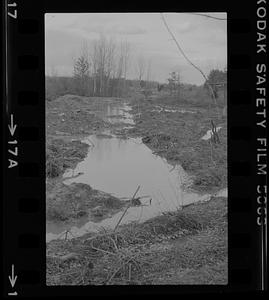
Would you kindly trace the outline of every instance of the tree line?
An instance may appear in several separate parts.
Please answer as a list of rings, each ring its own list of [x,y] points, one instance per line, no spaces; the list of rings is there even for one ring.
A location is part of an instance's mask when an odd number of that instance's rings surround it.
[[[94,41],[90,51],[86,44],[82,45],[81,54],[73,61],[74,69],[73,74],[77,88],[80,94],[90,96],[122,96],[122,94],[126,92],[126,78],[129,65],[130,51],[130,44],[126,41],[117,43],[112,39],[108,39],[104,36],[100,36],[100,39]]]
[[[73,59],[73,77],[56,76],[55,72],[50,76],[46,76],[46,90],[49,99],[53,95],[67,93],[77,94],[83,96],[121,97],[129,94],[132,87],[143,89],[151,88],[158,85],[151,80],[151,61],[147,61],[144,56],[140,54],[133,60],[137,79],[131,80],[127,78],[131,60],[131,45],[126,41],[117,42],[111,38],[107,39],[103,34],[98,39],[93,41],[90,48],[84,41],[81,47],[79,55]]]

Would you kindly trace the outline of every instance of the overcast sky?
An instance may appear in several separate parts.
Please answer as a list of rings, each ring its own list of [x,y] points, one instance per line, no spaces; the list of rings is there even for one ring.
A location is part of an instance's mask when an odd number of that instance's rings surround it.
[[[100,34],[104,34],[108,39],[111,37],[117,41],[128,41],[131,46],[130,66],[127,77],[132,78],[137,78],[137,57],[142,55],[147,61],[151,61],[151,66],[152,80],[165,82],[169,75],[173,71],[180,71],[182,81],[186,83],[200,84],[204,81],[200,73],[187,63],[183,56],[179,53],[174,42],[166,29],[159,13],[93,13],[73,14],[70,13],[66,14],[45,14],[45,50],[46,74],[51,74],[57,72],[58,75],[64,75],[71,76],[73,72],[73,59],[79,55],[82,43],[86,41],[90,46],[92,41],[99,38]],[[182,13],[165,13],[164,15],[169,26],[187,56],[207,74],[211,68],[225,69],[227,61],[227,21],[208,18],[197,15]],[[209,15],[217,17],[226,18],[226,13],[208,13]]]

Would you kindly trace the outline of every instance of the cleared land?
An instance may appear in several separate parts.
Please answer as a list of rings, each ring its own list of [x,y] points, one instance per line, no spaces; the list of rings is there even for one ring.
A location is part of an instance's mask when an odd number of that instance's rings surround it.
[[[211,197],[210,202],[193,204],[181,210],[160,216],[141,224],[134,223],[118,227],[115,232],[109,231],[96,234],[89,234],[70,240],[57,240],[47,243],[47,285],[130,284],[227,284],[227,199],[222,197]],[[136,124],[133,129],[112,128],[113,132],[124,138],[140,136],[145,144],[157,154],[165,158],[172,164],[180,164],[192,177],[192,188],[199,191],[214,192],[227,185],[227,125],[225,116],[216,118],[216,109],[208,110],[208,102],[202,105],[189,101],[181,102],[160,96],[146,99],[142,98],[129,99]],[[111,125],[100,118],[96,112],[100,109],[100,102],[109,100],[105,98],[92,98],[67,95],[47,103],[46,123],[47,127],[47,217],[56,220],[78,218],[86,213],[95,220],[94,209],[97,205],[102,208],[99,216],[100,220],[122,208],[127,204],[112,196],[82,184],[73,184],[67,187],[63,185],[61,176],[66,169],[74,166],[86,156],[88,145],[80,142],[81,137],[95,133],[101,133],[106,127],[111,129]],[[210,120],[214,120],[217,126],[223,127],[219,132],[220,144],[212,145],[201,138],[210,128]],[[121,101],[116,98],[111,101]]]
[[[192,187],[196,190],[201,191],[211,192],[227,186],[227,121],[226,116],[222,116],[220,108],[217,112],[215,107],[210,108],[206,105],[200,107],[195,103],[181,102],[161,97],[157,97],[152,100],[136,100],[133,105],[133,113],[135,117],[136,126],[126,132],[126,136],[142,136],[144,143],[158,155],[166,158],[169,163],[173,164],[180,164],[188,174],[193,175],[193,183]],[[202,136],[206,134],[211,128],[211,119],[215,123],[217,127],[221,127],[218,133],[220,140],[220,144],[211,144],[209,140],[201,140]]]

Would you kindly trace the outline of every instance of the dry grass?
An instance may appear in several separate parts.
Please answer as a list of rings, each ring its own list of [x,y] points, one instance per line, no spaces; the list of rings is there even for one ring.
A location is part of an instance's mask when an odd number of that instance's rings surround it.
[[[227,186],[227,120],[223,117],[219,118],[214,109],[208,109],[208,105],[200,106],[193,104],[184,104],[180,101],[169,98],[165,99],[156,98],[150,101],[145,101],[133,100],[133,112],[135,116],[136,126],[127,131],[127,135],[136,136],[143,136],[142,141],[156,154],[167,159],[172,164],[180,164],[189,175],[193,175],[194,179],[192,188],[201,191],[213,191]],[[201,139],[211,127],[211,119],[218,126],[222,127],[218,133],[221,143],[211,146],[210,142]],[[196,113],[180,112],[180,109],[197,112]],[[178,111],[173,112],[165,111],[165,109]],[[158,111],[161,107],[164,110]]]
[[[72,221],[73,219],[77,219],[85,215],[89,216],[89,220],[96,221],[100,221],[108,216],[117,212],[127,203],[109,194],[92,189],[89,185],[81,183],[73,183],[69,185],[63,184],[61,178],[51,184],[47,184],[46,207],[46,219],[52,221]]]
[[[141,224],[134,223],[120,226],[115,232],[103,231],[96,234],[88,234],[80,238],[69,240],[56,240],[47,244],[47,285],[113,285],[122,284],[126,285],[155,284],[225,284],[227,280],[227,198],[213,198],[208,203],[191,205],[180,211],[160,216]],[[159,155],[167,158],[170,162],[182,164],[185,170],[195,175],[194,186],[198,189],[208,190],[221,187],[226,185],[226,156],[227,150],[226,119],[219,120],[223,128],[219,133],[222,144],[214,149],[215,166],[211,160],[209,143],[201,140],[201,136],[209,129],[210,120],[215,118],[215,112],[208,111],[208,103],[203,104],[195,99],[191,105],[189,101],[185,99],[187,108],[199,108],[199,112],[195,114],[186,113],[152,112],[153,105],[182,107],[182,103],[170,98],[138,102],[134,102],[133,111],[136,115],[136,127],[127,132],[128,136],[141,136],[146,137],[145,143]],[[56,130],[76,134],[94,131],[97,128],[103,128],[105,124],[93,116],[81,111],[75,112],[76,108],[87,107],[86,99],[72,96],[66,96],[53,103],[47,103],[48,111],[49,134],[54,135]],[[59,174],[72,162],[66,158],[74,156],[77,161],[81,160],[83,156],[77,146],[66,148],[64,152],[52,147],[48,150],[49,159],[48,172],[49,176]],[[62,200],[58,204],[58,218],[66,215],[60,209],[73,202],[61,190],[55,199],[62,193]],[[110,210],[119,203],[114,199],[108,198],[102,200],[104,209]],[[82,200],[87,198],[87,204],[91,203],[93,207],[101,202],[88,201],[88,191],[80,197]],[[65,114],[64,121],[58,118],[64,109]],[[91,109],[98,103],[92,98]],[[48,184],[47,188],[53,190],[54,184]],[[79,185],[79,191],[84,193],[84,189]],[[77,189],[70,193],[72,199]],[[56,106],[56,114],[51,113]],[[62,151],[64,145],[59,145]]]
[[[207,203],[191,205],[180,211],[158,217],[142,224],[135,223],[120,226],[116,232],[103,230],[97,234],[90,234],[86,236],[68,241],[52,241],[47,246],[47,285],[125,285],[156,284],[225,284],[227,280],[227,222],[225,214],[227,210],[226,198],[214,198]],[[64,254],[72,252],[77,255],[71,255],[72,260],[62,262],[63,253],[55,257],[52,253],[60,254],[64,250]]]
[[[46,152],[46,178],[54,178],[59,176],[63,174],[66,169],[74,167],[77,163],[85,157],[87,153],[88,145],[80,142],[81,141],[66,141],[62,139],[47,139]]]

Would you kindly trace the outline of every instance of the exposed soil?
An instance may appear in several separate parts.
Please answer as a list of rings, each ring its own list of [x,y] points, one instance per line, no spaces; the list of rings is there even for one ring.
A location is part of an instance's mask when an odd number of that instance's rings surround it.
[[[207,107],[183,104],[177,101],[155,98],[144,101],[136,99],[131,103],[136,125],[132,128],[127,128],[112,126],[104,121],[95,113],[100,107],[100,101],[109,101],[106,99],[82,97],[67,95],[47,103],[46,121],[47,127],[47,219],[67,221],[86,215],[93,221],[104,218],[120,210],[127,203],[108,194],[94,189],[87,185],[75,183],[68,186],[63,184],[61,176],[67,168],[72,168],[86,156],[89,145],[79,142],[83,137],[94,133],[101,134],[104,129],[109,128],[122,137],[142,137],[145,144],[157,154],[165,158],[172,164],[180,164],[193,178],[193,188],[200,191],[212,192],[227,186],[227,149],[226,118],[215,118],[215,111],[209,111]],[[47,243],[47,285],[54,285],[172,284],[227,284],[227,198],[219,197],[211,197],[211,201],[189,205],[182,210],[160,216],[140,224],[135,223],[119,226],[115,232],[109,231],[88,234],[71,240],[55,240]],[[209,141],[205,141],[200,138],[210,129],[210,122],[213,118],[216,125],[222,127],[218,133],[221,143],[211,147]],[[195,113],[174,111],[180,108],[196,112]]]
[[[217,117],[215,108],[199,107],[184,103],[184,105],[179,101],[161,98],[156,98],[153,100],[137,100],[133,102],[132,111],[136,124],[135,128],[126,129],[124,134],[128,136],[143,136],[142,141],[156,154],[166,159],[171,165],[180,164],[187,173],[193,176],[193,183],[192,188],[198,191],[213,192],[227,186],[227,122],[226,117]],[[211,127],[211,119],[218,126],[222,127],[218,133],[220,140],[220,144],[211,144],[210,140],[206,141],[201,139]]]
[[[85,135],[85,134],[89,135],[97,132],[109,126],[109,125],[96,115],[94,112],[97,111],[100,106],[100,99],[96,98],[83,97],[79,96],[71,95],[66,95],[61,97],[60,97],[55,100],[46,102],[46,133],[48,137],[52,136],[56,136]]]
[[[59,137],[55,138],[49,137],[51,138],[47,138],[46,153],[46,174],[48,181],[63,174],[66,169],[70,168],[74,168],[78,162],[82,160],[86,155],[88,151],[88,145],[77,140],[70,140],[70,137],[60,138]]]
[[[46,208],[47,220],[69,221],[73,218],[78,218],[87,215],[90,221],[96,222],[108,217],[119,211],[126,203],[111,195],[97,190],[92,189],[89,185],[80,183],[74,183],[68,186],[59,181],[49,185],[47,192],[47,201]]]
[[[109,194],[95,190],[86,184],[74,183],[69,186],[63,184],[63,178],[61,177],[66,170],[75,166],[87,156],[89,145],[80,141],[84,137],[92,133],[103,135],[101,132],[110,125],[105,122],[95,114],[101,106],[100,98],[92,98],[69,95],[65,95],[53,101],[46,101],[46,173],[47,177],[46,188],[46,204],[47,220],[54,221],[71,221],[86,215],[93,221],[99,221],[112,215],[120,210],[127,203]],[[101,101],[108,101],[106,98]],[[113,99],[108,100],[113,102]]]

